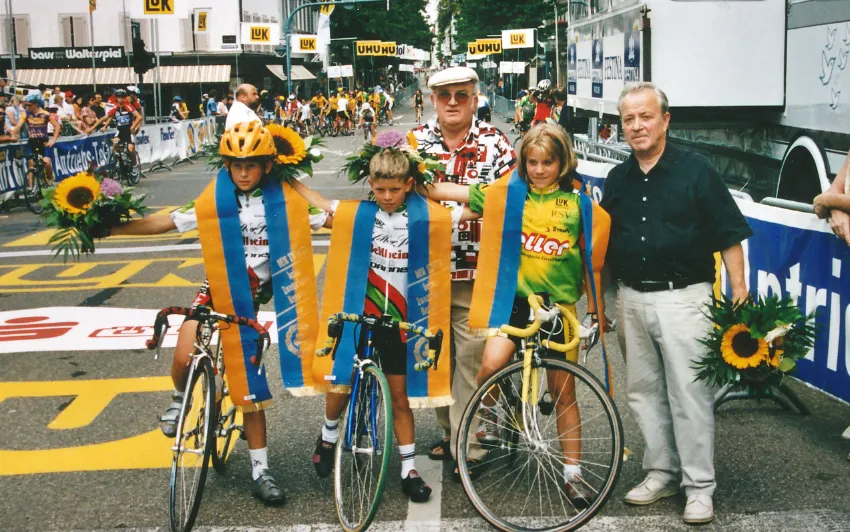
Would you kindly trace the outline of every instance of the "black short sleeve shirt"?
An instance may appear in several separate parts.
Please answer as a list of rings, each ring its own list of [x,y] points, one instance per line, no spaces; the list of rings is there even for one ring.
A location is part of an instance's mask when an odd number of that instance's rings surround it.
[[[713,282],[715,275],[713,254],[749,238],[752,232],[718,172],[705,157],[695,152],[668,142],[660,159],[648,173],[644,174],[634,156],[611,170],[606,180],[601,206],[610,214],[612,221],[611,232],[606,260],[614,278],[630,281],[664,281],[682,278]]]

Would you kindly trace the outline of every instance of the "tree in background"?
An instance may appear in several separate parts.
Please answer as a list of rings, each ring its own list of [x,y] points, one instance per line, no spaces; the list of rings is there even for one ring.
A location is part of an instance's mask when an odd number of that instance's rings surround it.
[[[333,38],[356,37],[360,40],[372,40],[393,41],[430,51],[434,36],[429,29],[424,9],[427,0],[392,0],[389,12],[383,3],[358,4],[354,9],[346,9],[341,5],[337,6],[331,18],[331,34]]]
[[[438,9],[438,23],[440,42],[442,42],[454,16],[456,33],[452,43],[455,53],[465,52],[467,43],[486,36],[500,34],[503,29],[537,28],[543,20],[552,18],[552,0],[489,0],[485,2],[466,0],[439,0]]]

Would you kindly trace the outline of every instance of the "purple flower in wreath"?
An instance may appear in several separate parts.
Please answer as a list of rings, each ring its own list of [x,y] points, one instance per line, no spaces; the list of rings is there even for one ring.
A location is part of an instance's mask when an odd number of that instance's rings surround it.
[[[103,178],[100,183],[100,188],[102,193],[106,196],[111,198],[117,196],[123,192],[122,186],[116,181],[112,179],[108,178]]]
[[[407,144],[407,139],[405,134],[401,132],[389,130],[390,131],[383,131],[376,136],[374,140],[374,145],[381,148],[400,148],[406,144]]]

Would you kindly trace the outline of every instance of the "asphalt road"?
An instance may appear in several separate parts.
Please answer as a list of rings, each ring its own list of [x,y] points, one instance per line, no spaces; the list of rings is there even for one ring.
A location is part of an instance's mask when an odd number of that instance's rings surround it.
[[[168,523],[169,442],[157,432],[157,417],[168,403],[170,349],[157,361],[143,349],[87,349],[99,337],[111,346],[115,336],[133,336],[133,329],[98,331],[99,321],[141,326],[131,309],[152,309],[190,303],[203,277],[197,235],[112,239],[100,243],[101,252],[72,266],[43,255],[47,235],[32,214],[20,207],[0,217],[0,322],[13,318],[8,311],[31,310],[14,316],[43,316],[88,327],[94,332],[84,338],[65,341],[60,338],[52,350],[31,352],[22,338],[0,347],[0,526],[4,530],[163,530]],[[850,443],[839,436],[850,421],[850,408],[800,384],[791,383],[811,409],[810,417],[788,412],[771,403],[739,402],[722,406],[717,416],[717,519],[704,530],[850,530]],[[250,467],[245,443],[240,441],[223,476],[210,472],[197,525],[202,530],[337,530],[331,480],[316,478],[310,458],[324,409],[321,398],[293,398],[281,389],[275,356],[270,356],[269,373],[276,404],[268,413],[271,468],[290,497],[286,508],[267,509],[249,495]],[[390,477],[374,530],[488,530],[467,500],[460,485],[450,481],[448,465],[417,458],[421,473],[436,490],[431,504],[413,508],[398,490],[399,462],[394,458]],[[641,480],[642,441],[624,400],[624,361],[613,338],[609,344],[619,408],[633,458],[625,464],[613,497],[587,530],[685,530],[680,518],[685,496],[672,497],[647,508],[631,508],[621,501],[626,491]],[[214,175],[199,161],[149,175],[139,186],[148,196],[147,205],[170,209],[194,199]],[[338,172],[345,157],[358,149],[360,137],[326,138],[325,156],[310,183],[329,198],[365,198],[365,188],[351,185]],[[416,412],[418,454],[441,435],[431,411]],[[316,265],[324,266],[328,234],[314,235]],[[413,110],[398,108],[395,129],[406,130],[414,124]],[[320,292],[325,283],[323,266],[318,273]],[[497,118],[496,123],[506,131],[510,127]],[[599,374],[599,360],[589,364]]]

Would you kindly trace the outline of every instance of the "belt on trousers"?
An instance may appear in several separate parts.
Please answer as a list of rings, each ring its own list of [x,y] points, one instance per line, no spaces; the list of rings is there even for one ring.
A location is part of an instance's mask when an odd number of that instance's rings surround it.
[[[634,290],[641,292],[655,292],[659,291],[680,289],[685,288],[691,285],[704,282],[695,278],[690,277],[673,280],[665,281],[637,281],[621,280],[622,284]]]

